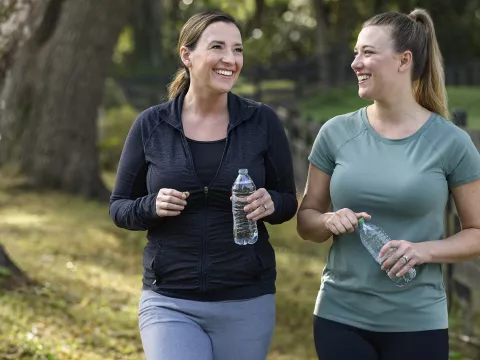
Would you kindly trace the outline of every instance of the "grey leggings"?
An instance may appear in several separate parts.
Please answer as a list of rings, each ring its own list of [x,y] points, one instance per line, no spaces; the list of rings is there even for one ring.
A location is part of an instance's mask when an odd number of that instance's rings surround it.
[[[245,300],[210,302],[194,301],[167,297],[148,290],[142,292],[139,308],[139,326],[143,346],[147,360],[266,360],[273,333],[275,322],[275,300],[274,295],[266,295],[251,299]]]

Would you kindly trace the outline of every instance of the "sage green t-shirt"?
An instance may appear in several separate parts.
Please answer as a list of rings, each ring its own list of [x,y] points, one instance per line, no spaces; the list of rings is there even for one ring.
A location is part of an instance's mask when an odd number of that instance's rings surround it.
[[[384,138],[372,128],[367,118],[365,107],[355,112],[335,117],[325,123],[321,128],[314,143],[309,159],[312,164],[331,176],[330,193],[334,212],[345,207],[357,212],[368,212],[372,217],[371,222],[383,228],[392,239],[416,242],[443,239],[444,213],[450,189],[480,178],[480,155],[467,132],[434,113],[423,126],[411,136],[397,140]],[[440,264],[426,264],[416,267],[417,277],[401,289],[395,285],[362,245],[358,235],[354,232],[335,237],[323,272],[321,285],[314,312],[317,316],[371,331],[394,332],[419,331],[448,328],[446,297]]]

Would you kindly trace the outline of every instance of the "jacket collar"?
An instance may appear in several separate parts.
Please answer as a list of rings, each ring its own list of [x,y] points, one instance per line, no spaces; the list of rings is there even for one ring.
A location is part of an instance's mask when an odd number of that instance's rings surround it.
[[[227,92],[228,99],[227,99],[229,115],[229,124],[228,129],[232,128],[244,121],[250,119],[255,112],[260,107],[260,103],[241,97],[231,92]],[[185,96],[187,91],[185,90],[175,98],[166,103],[160,107],[159,112],[160,118],[171,125],[180,130],[182,130],[182,126],[181,115]]]

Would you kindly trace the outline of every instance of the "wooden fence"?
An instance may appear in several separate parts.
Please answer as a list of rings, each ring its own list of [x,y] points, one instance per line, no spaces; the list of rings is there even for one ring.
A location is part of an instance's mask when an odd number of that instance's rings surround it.
[[[469,356],[473,359],[480,360],[480,333],[476,332],[475,325],[475,318],[480,319],[480,257],[471,261],[445,265],[445,282],[447,293],[449,307],[449,311],[459,311],[461,315],[462,323],[458,331],[451,332],[451,339],[453,344],[459,347],[467,348]],[[445,213],[445,236],[447,237],[459,232],[461,229],[461,224],[453,200],[450,196]],[[453,122],[468,131],[479,152],[480,150],[480,131],[472,131],[467,128],[467,112],[458,110],[453,113]]]

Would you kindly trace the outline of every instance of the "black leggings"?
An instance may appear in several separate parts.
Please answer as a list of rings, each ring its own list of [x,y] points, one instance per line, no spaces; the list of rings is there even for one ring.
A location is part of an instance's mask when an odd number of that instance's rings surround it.
[[[448,329],[412,332],[377,332],[364,330],[314,316],[314,341],[319,360],[449,360],[449,348]]]

